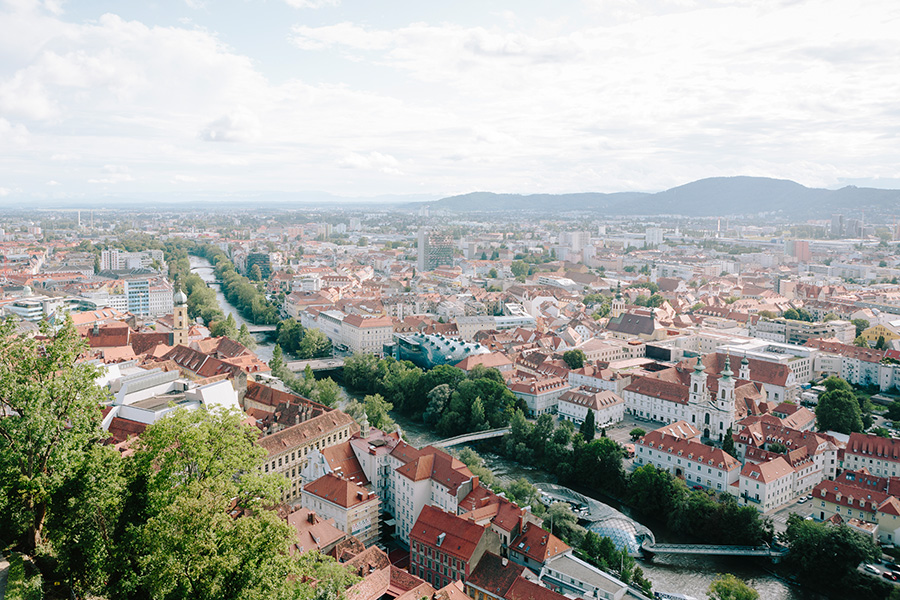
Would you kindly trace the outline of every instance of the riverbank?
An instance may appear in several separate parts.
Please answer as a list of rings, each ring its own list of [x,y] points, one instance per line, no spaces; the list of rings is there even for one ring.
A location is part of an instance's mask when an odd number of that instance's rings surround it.
[[[758,560],[736,557],[715,557],[684,555],[656,556],[653,560],[638,559],[639,564],[655,590],[688,594],[703,599],[706,595],[706,590],[719,573],[731,573],[744,580],[759,592],[761,600],[828,600],[825,596],[789,584],[772,571],[770,566]],[[529,467],[491,451],[489,445],[483,442],[469,445],[476,449],[503,486],[521,477],[536,485],[545,482],[557,482],[555,475],[534,467]],[[592,490],[571,486],[574,491],[609,505],[650,529],[658,540],[664,542],[683,543],[692,541],[672,534],[659,523],[642,518],[634,518],[630,509],[614,499],[609,498]],[[404,415],[394,412],[391,416],[400,425],[410,444],[421,447],[437,442],[442,439],[422,423],[415,421]]]
[[[232,314],[238,328],[245,324],[249,327],[252,323],[245,319],[237,308],[228,301],[216,280],[214,269],[209,261],[202,257],[189,255],[190,271],[201,277],[214,292],[218,303],[225,315]],[[263,333],[252,334],[258,346],[253,350],[261,360],[267,363],[271,361],[274,348],[274,339],[271,334]]]

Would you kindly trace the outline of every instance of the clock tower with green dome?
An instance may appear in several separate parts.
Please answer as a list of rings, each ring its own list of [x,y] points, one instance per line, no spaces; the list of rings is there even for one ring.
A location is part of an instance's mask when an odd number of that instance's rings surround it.
[[[173,346],[188,345],[188,330],[189,326],[187,308],[187,297],[178,285],[173,297]]]

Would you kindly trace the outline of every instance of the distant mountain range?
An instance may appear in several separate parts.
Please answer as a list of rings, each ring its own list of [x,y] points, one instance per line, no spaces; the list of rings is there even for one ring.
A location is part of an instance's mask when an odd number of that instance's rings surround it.
[[[836,190],[809,188],[792,181],[767,178],[739,176],[709,178],[700,180],[657,193],[628,192],[608,193],[538,194],[526,195],[477,192],[444,198],[428,204],[431,208],[459,212],[494,212],[522,210],[548,212],[581,211],[595,211],[613,215],[665,215],[710,216],[749,215],[767,213],[806,218],[826,218],[833,213],[866,211],[871,214],[900,213],[900,190],[890,190],[849,186]]]

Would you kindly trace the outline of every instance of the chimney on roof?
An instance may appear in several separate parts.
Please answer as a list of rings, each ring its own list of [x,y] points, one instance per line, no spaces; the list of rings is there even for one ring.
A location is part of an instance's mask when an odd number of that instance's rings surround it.
[[[501,558],[501,563],[503,567],[506,567],[508,564],[508,558],[504,557]]]
[[[95,321],[93,327],[93,336],[99,336],[100,330],[100,326],[99,321]]]
[[[307,516],[307,522],[311,524],[315,524],[315,513],[311,511],[310,511]]]

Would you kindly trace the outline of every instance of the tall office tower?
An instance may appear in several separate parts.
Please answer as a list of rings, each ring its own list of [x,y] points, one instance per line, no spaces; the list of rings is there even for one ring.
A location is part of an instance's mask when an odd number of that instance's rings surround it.
[[[843,234],[843,228],[844,222],[843,215],[837,214],[832,214],[831,233],[832,237],[840,238]]]
[[[420,272],[433,270],[439,266],[453,264],[453,240],[451,236],[437,233],[421,228],[418,233],[418,255],[417,268]]]

